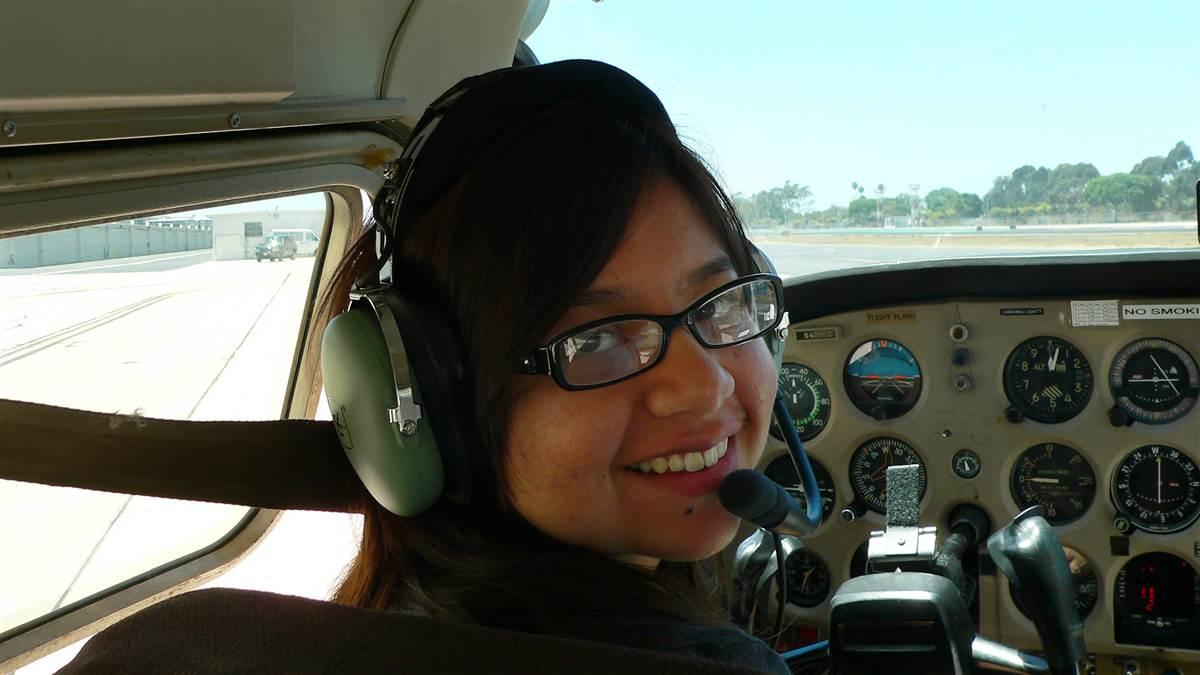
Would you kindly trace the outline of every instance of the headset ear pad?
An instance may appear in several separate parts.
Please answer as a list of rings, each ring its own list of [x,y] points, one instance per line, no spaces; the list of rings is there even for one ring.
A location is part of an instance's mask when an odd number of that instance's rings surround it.
[[[443,496],[453,502],[465,505],[490,477],[489,465],[475,429],[474,397],[459,336],[438,304],[439,295],[418,277],[412,281],[402,276],[394,280],[397,288],[381,295],[398,328],[406,355],[407,370],[424,417],[418,425],[433,432],[445,475]]]
[[[433,433],[428,423],[418,424],[417,434],[406,436],[389,419],[389,409],[396,407],[396,385],[389,351],[378,319],[368,305],[358,307],[334,317],[325,330],[321,350],[321,364],[324,387],[340,443],[361,481],[375,500],[392,513],[405,516],[418,514],[434,504],[443,491],[443,466]],[[408,374],[403,373],[402,387]]]

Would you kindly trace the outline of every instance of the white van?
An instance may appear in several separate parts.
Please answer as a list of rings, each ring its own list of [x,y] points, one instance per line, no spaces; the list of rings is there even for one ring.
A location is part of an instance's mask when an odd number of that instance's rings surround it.
[[[288,237],[294,240],[297,246],[297,255],[304,256],[314,256],[316,252],[319,242],[319,237],[312,231],[308,229],[298,228],[283,228],[271,230],[270,235]]]

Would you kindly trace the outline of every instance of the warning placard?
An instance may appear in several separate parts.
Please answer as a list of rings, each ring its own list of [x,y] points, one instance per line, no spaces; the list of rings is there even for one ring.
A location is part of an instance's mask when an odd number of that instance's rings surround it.
[[[1122,305],[1121,318],[1128,320],[1156,320],[1187,319],[1200,320],[1200,304],[1155,304],[1151,305]]]

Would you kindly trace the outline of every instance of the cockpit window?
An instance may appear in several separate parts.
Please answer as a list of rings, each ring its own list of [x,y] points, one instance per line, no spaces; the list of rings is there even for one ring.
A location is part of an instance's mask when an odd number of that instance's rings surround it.
[[[274,228],[320,228],[326,219],[324,194],[315,194],[143,217],[0,240],[0,397],[107,413],[134,425],[138,417],[186,420],[252,420],[280,418],[314,260],[295,251],[273,251],[274,263],[256,262],[256,250]],[[221,540],[247,513],[247,508],[0,481],[0,542],[6,543],[0,571],[0,634]]]
[[[528,43],[542,62],[581,57],[610,62],[633,73],[661,96],[679,129],[721,173],[750,232],[787,276],[901,261],[999,255],[1026,256],[1084,250],[1196,248],[1195,184],[1200,178],[1199,78],[1200,44],[1194,37],[1200,6],[1188,0],[1152,3],[941,3],[931,6],[766,2],[700,8],[686,1],[632,3],[555,0]]]

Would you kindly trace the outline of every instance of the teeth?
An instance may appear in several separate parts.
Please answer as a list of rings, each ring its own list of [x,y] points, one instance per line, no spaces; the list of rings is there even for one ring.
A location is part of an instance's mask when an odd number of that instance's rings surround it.
[[[701,452],[678,453],[657,457],[626,468],[648,474],[652,472],[657,474],[686,472],[696,472],[714,465],[727,454],[728,446],[728,438]]]

